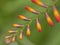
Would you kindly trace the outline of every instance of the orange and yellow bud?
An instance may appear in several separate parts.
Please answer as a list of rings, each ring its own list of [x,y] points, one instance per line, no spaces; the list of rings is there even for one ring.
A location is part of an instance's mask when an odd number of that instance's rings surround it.
[[[60,22],[60,15],[58,11],[54,5],[53,7],[54,16],[56,21],[56,22]]]
[[[42,32],[41,24],[39,22],[38,17],[36,20],[37,28],[39,32]]]
[[[9,30],[8,33],[13,34],[11,33],[16,33],[18,31],[14,30]]]
[[[23,31],[21,30],[19,37],[20,40],[24,39],[23,38]]]
[[[42,2],[38,0],[32,0],[32,2],[40,6],[47,8],[48,6]]]
[[[30,12],[31,12],[35,14],[39,14],[40,12],[36,10],[35,10],[32,8],[28,6],[25,6],[25,9],[29,11]]]
[[[11,39],[12,42],[15,42],[16,38],[16,35],[14,35]]]
[[[47,21],[50,26],[53,26],[54,24],[51,18],[49,17],[47,11],[46,13],[46,17]]]
[[[20,15],[18,15],[18,18],[24,20],[29,21],[32,20],[24,16]]]
[[[26,35],[29,36],[30,36],[30,26],[28,24],[27,29]]]
[[[23,27],[25,25],[19,24],[13,24],[13,27],[18,28]]]

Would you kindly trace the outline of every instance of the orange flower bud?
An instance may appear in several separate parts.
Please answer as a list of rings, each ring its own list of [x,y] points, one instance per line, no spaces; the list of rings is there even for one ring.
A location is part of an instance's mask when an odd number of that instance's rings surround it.
[[[16,38],[16,35],[14,35],[11,40],[13,42],[15,42]]]
[[[13,34],[11,33],[16,33],[18,31],[14,30],[9,30],[8,33]]]
[[[23,31],[21,30],[19,37],[20,40],[24,39],[23,38]]]
[[[32,2],[43,7],[47,8],[48,6],[42,2],[38,0],[32,0]]]
[[[37,28],[39,32],[42,32],[41,24],[39,22],[38,17],[36,20]]]
[[[60,22],[60,15],[58,11],[54,5],[53,7],[54,16],[56,21],[56,22]]]
[[[51,18],[49,17],[47,11],[46,13],[46,17],[47,21],[50,26],[53,26],[54,24]]]
[[[18,18],[21,19],[28,21],[32,20],[24,16],[20,15],[18,15]]]
[[[26,6],[25,5],[25,9],[29,11],[30,12],[34,13],[35,14],[39,14],[40,12],[31,8],[32,7]]]
[[[30,36],[30,26],[28,24],[27,29],[26,35],[29,36]]]
[[[18,28],[23,27],[25,25],[19,24],[13,24],[13,27]]]

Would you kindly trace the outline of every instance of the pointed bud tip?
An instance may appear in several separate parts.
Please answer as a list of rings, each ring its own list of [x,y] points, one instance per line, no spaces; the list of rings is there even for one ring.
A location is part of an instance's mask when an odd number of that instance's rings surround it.
[[[38,30],[38,32],[42,32],[42,30]]]
[[[35,2],[37,0],[32,0],[32,2]]]
[[[25,10],[26,9],[30,6],[25,6]]]

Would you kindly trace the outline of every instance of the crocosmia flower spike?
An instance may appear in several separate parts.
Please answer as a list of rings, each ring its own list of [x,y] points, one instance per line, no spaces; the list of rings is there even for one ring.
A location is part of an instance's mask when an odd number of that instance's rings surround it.
[[[42,32],[41,23],[40,25],[39,21],[37,17],[36,22],[37,28],[39,32]]]
[[[39,14],[40,12],[36,10],[35,10],[32,8],[28,6],[25,6],[25,9],[29,11],[30,12],[31,12],[35,14]]]
[[[14,30],[9,30],[8,33],[13,34],[11,33],[16,33],[18,31]]]
[[[27,29],[26,35],[29,36],[30,36],[30,26],[28,24]]]
[[[46,17],[47,21],[50,26],[53,26],[54,24],[51,18],[49,17],[47,11],[46,13]]]
[[[19,24],[13,24],[13,27],[18,28],[23,27],[25,25]]]
[[[54,16],[56,21],[56,22],[60,22],[60,15],[56,7],[54,5],[53,7]]]
[[[24,39],[23,38],[23,31],[21,30],[19,37],[20,40]]]
[[[29,21],[32,20],[22,15],[18,15],[18,18],[24,20]]]
[[[48,6],[42,2],[38,0],[32,0],[32,2],[40,6],[47,8]]]

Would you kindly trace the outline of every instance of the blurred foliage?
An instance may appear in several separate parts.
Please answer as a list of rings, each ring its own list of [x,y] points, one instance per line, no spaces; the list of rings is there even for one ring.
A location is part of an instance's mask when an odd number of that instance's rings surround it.
[[[24,5],[25,7],[26,5],[30,6],[35,9],[40,11],[41,12],[45,12],[46,10],[47,9],[39,6],[38,6],[31,2],[31,0],[0,0],[0,45],[6,45],[6,43],[4,41],[4,37],[7,33],[8,36],[8,32],[7,31],[11,29],[15,29],[19,31],[22,29],[13,28],[12,25],[14,23],[25,24],[23,25],[28,24],[27,20],[26,22],[21,20],[16,17],[20,14],[21,14],[28,17],[32,19],[37,17],[36,16],[36,15],[29,12],[24,9]],[[26,36],[26,28],[25,26],[24,33],[24,39],[23,40],[19,40],[17,36],[16,42],[9,44],[12,45],[60,45],[60,23],[57,23],[55,20],[54,15],[53,17],[53,12],[52,7],[49,7],[48,11],[49,15],[52,19],[54,23],[54,27],[50,27],[47,22],[45,18],[45,14],[40,14],[39,19],[42,26],[42,30],[43,30],[40,34],[37,30],[36,27],[35,23],[36,25],[36,21],[34,19],[32,22],[30,26],[31,26],[31,36],[29,37]],[[51,4],[52,6],[55,2],[55,0],[40,0],[50,6]],[[58,3],[57,1],[56,6],[59,12],[60,12],[60,0],[58,0]]]

